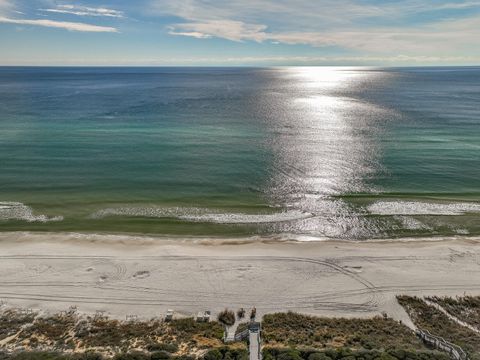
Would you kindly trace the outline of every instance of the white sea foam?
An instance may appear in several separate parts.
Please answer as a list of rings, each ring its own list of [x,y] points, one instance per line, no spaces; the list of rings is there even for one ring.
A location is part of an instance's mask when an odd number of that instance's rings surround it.
[[[21,220],[29,222],[41,222],[62,221],[63,217],[61,216],[49,217],[45,215],[35,215],[32,209],[22,203],[18,202],[0,202],[0,220]]]
[[[370,213],[380,215],[462,215],[466,213],[475,213],[480,212],[480,203],[461,202],[453,203],[434,203],[415,201],[379,201],[366,207]]]
[[[402,224],[403,229],[404,228],[410,230],[433,230],[433,228],[432,227],[425,224],[418,220],[408,216],[401,216],[403,215],[397,216],[397,215],[393,217]]]
[[[167,208],[159,207],[143,207],[139,208],[133,207],[122,207],[120,208],[109,208],[101,210],[91,215],[92,218],[103,218],[109,216],[126,216],[139,217],[162,218],[174,218],[187,221],[198,222],[206,222],[224,224],[248,224],[269,223],[298,220],[307,218],[312,216],[312,214],[296,210],[285,211],[274,213],[256,214],[234,213],[226,213],[219,211],[212,211],[211,209],[197,208],[171,207]]]
[[[231,213],[213,213],[194,216],[181,216],[180,218],[191,221],[220,223],[231,224],[240,223],[269,223],[298,220],[313,216],[310,214],[299,211],[286,211],[272,214],[253,214]]]

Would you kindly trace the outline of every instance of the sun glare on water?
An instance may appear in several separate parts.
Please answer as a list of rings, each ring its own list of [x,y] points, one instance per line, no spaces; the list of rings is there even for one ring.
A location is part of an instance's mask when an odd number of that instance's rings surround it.
[[[303,232],[323,230],[326,234],[338,236],[348,228],[360,231],[361,226],[351,223],[362,221],[345,202],[334,197],[338,195],[370,190],[368,180],[381,167],[378,158],[380,149],[375,136],[380,130],[377,119],[385,115],[385,111],[376,105],[355,99],[354,90],[370,77],[378,75],[352,68],[326,67],[301,67],[287,69],[283,75],[288,86],[289,96],[283,104],[279,103],[278,108],[281,113],[271,116],[272,125],[275,129],[276,135],[271,143],[276,155],[275,169],[272,179],[272,194],[279,199],[283,199],[283,206],[299,209],[316,215],[296,225],[301,227]],[[345,226],[339,226],[339,222],[343,222]],[[342,213],[342,220],[337,217]]]

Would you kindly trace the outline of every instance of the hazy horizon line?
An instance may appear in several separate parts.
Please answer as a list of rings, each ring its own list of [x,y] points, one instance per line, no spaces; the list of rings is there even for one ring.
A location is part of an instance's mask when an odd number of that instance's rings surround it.
[[[415,65],[411,64],[405,65],[393,65],[371,64],[322,64],[308,65],[304,64],[300,65],[296,64],[282,65],[259,65],[261,64],[251,65],[240,64],[232,65],[204,65],[196,64],[188,65],[182,64],[178,65],[166,64],[113,64],[57,64],[23,64],[19,65],[5,64],[0,64],[0,67],[5,68],[9,67],[12,68],[46,68],[61,67],[66,68],[70,67],[81,68],[89,68],[93,67],[102,68],[162,68],[166,67],[171,68],[272,68],[295,67],[352,67],[375,68],[424,68],[428,67],[432,68],[461,67],[480,67],[480,63],[478,64],[419,64]]]

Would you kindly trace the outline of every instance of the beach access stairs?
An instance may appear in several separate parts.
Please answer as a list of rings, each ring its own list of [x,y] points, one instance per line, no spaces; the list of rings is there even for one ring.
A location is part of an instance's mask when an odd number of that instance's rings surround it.
[[[252,322],[249,327],[248,329],[249,333],[249,360],[260,360],[262,359],[261,348],[261,326],[259,322]]]
[[[226,332],[225,334],[224,341],[227,342],[242,341],[248,339],[249,341],[249,360],[262,360],[261,347],[261,326],[260,322],[251,321],[248,328],[239,333],[235,333],[235,331]]]
[[[235,324],[227,328],[226,329],[224,335],[224,341],[225,343],[232,342],[241,341],[245,338],[239,336],[237,336],[241,334],[236,334],[236,330],[238,326],[238,323]]]
[[[447,341],[441,337],[433,335],[428,331],[417,328],[416,333],[417,336],[422,339],[423,342],[439,350],[447,352],[453,360],[467,360],[469,359],[467,355],[464,350],[460,347]]]

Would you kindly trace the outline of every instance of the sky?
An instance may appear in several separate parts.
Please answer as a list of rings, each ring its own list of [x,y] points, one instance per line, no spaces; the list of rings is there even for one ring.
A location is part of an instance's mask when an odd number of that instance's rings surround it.
[[[267,0],[61,0],[0,0],[0,65],[58,65],[215,66],[352,65],[409,66],[424,65],[480,65],[480,0]]]

